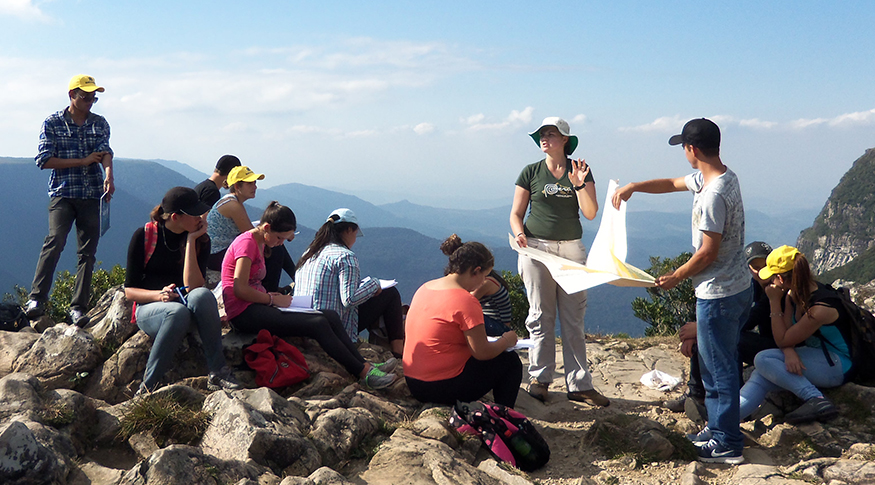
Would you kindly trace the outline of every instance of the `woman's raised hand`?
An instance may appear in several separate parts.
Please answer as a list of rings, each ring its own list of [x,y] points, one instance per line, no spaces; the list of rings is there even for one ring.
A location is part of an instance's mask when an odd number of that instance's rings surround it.
[[[571,183],[575,186],[579,186],[584,184],[586,177],[590,173],[590,168],[584,159],[578,159],[576,160],[572,160],[572,171],[569,175],[569,179]]]

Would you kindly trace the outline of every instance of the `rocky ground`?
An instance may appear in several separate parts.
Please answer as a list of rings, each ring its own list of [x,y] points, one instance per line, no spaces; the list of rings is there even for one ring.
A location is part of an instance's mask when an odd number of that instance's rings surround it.
[[[703,465],[692,461],[692,446],[681,437],[701,427],[684,413],[673,413],[662,407],[660,402],[680,395],[681,389],[666,393],[646,388],[638,379],[653,368],[684,378],[687,365],[672,338],[628,339],[590,336],[587,355],[598,389],[613,401],[606,409],[567,401],[560,367],[546,404],[535,400],[521,389],[516,408],[531,418],[551,446],[552,456],[546,467],[526,475],[497,464],[474,440],[456,435],[447,428],[448,407],[423,406],[410,398],[403,381],[380,393],[363,389],[312,342],[294,339],[311,365],[313,377],[300,385],[277,392],[255,388],[251,371],[241,370],[236,374],[253,389],[211,393],[206,390],[202,353],[194,336],[184,341],[167,386],[146,399],[129,398],[138,386],[150,345],[149,339],[129,324],[130,307],[121,294],[110,291],[92,315],[95,325],[84,330],[43,320],[33,322],[36,332],[0,333],[0,483],[121,484],[221,483],[242,484],[528,484],[582,484],[749,483],[754,484],[875,483],[875,389],[850,384],[827,392],[843,413],[835,422],[794,427],[782,423],[782,415],[799,404],[792,396],[775,394],[754,420],[742,425],[748,439],[743,466]],[[200,438],[188,443],[180,436],[198,427],[176,424],[172,438],[157,426],[124,434],[126,423],[150,403],[168,402],[210,415]],[[242,363],[240,348],[255,337],[229,334],[225,340],[225,353],[231,363]],[[362,353],[370,360],[385,359],[387,352],[363,344]]]

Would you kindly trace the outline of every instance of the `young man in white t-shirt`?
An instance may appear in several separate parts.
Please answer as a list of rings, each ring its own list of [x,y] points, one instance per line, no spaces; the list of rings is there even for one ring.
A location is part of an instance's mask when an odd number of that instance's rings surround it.
[[[669,138],[669,145],[682,145],[687,161],[698,171],[684,177],[659,179],[631,183],[617,190],[611,201],[616,208],[635,192],[662,193],[689,191],[694,194],[692,214],[692,240],[695,252],[689,261],[672,272],[658,277],[655,284],[668,291],[687,278],[692,278],[697,298],[697,338],[703,382],[706,392],[705,402],[709,417],[708,424],[699,434],[687,436],[698,446],[699,461],[736,464],[743,462],[743,437],[739,428],[739,383],[737,347],[741,325],[746,321],[752,297],[744,256],[744,211],[739,183],[735,174],[719,159],[720,130],[712,121],[702,118],[688,121],[680,134]]]

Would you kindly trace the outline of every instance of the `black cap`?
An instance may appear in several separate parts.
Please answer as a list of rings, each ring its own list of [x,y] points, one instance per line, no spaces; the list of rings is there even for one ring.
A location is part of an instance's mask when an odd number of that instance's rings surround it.
[[[685,124],[681,134],[672,136],[668,143],[673,146],[684,143],[702,149],[719,148],[721,139],[719,127],[711,121],[704,118],[690,120]]]
[[[231,155],[223,155],[218,161],[215,169],[219,174],[226,177],[233,167],[241,166],[241,162],[237,156]]]
[[[173,187],[166,193],[162,201],[161,206],[165,214],[181,213],[193,216],[200,216],[208,211],[211,207],[199,200],[197,192],[189,187]]]
[[[773,249],[769,244],[761,241],[755,241],[744,247],[744,255],[748,264],[748,265],[755,259],[761,258],[766,259]]]

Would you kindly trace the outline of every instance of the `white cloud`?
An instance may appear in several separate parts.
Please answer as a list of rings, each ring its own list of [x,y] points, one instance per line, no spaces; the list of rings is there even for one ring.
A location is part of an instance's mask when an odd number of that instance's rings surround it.
[[[433,132],[435,130],[435,126],[433,124],[426,122],[422,122],[424,123],[420,123],[413,127],[413,131],[418,135],[422,135]]]
[[[47,22],[51,20],[40,8],[33,4],[31,0],[0,0],[0,15],[6,15],[31,20],[35,20],[43,22]]]
[[[460,118],[460,120],[463,124],[474,125],[479,123],[486,118],[483,113],[473,115],[469,116],[466,118]]]
[[[647,124],[629,127],[620,127],[618,131],[625,132],[661,132],[676,131],[681,129],[688,119],[683,119],[677,115],[670,117],[662,117],[658,118],[652,122]]]
[[[575,116],[570,120],[568,121],[571,123],[585,123],[587,119],[586,115],[582,114],[579,114]]]
[[[775,127],[779,124],[777,122],[765,121],[761,120],[757,118],[741,120],[739,122],[739,126],[757,129],[770,129]]]
[[[470,125],[467,129],[471,131],[492,130],[499,130],[531,123],[534,108],[529,106],[521,110],[513,110],[503,121],[490,123],[482,123],[486,118],[482,113],[468,118],[463,121]]]

